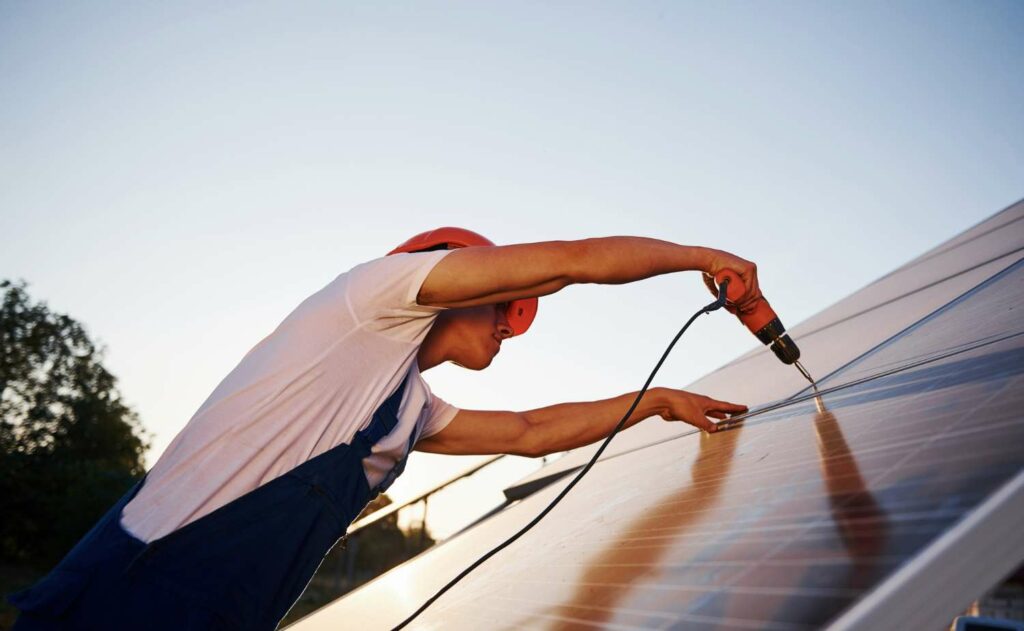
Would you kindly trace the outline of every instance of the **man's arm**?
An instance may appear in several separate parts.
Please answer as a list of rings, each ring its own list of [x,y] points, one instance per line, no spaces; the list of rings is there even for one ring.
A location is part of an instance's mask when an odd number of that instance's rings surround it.
[[[698,270],[714,275],[723,269],[731,269],[740,274],[747,292],[737,303],[741,305],[760,295],[757,282],[756,267],[753,263],[723,251],[640,237],[617,236],[573,241],[554,241],[524,244],[462,248],[450,253],[435,266],[423,283],[418,294],[418,304],[445,307],[464,307],[505,302],[520,298],[537,297],[554,293],[572,283],[623,284],[671,272]]]
[[[524,412],[460,410],[443,430],[418,442],[415,448],[421,451],[457,455],[502,453],[535,457],[580,447],[605,438],[614,428],[636,397],[637,391],[609,399],[589,402],[559,404]],[[716,426],[708,417],[722,419],[732,414],[746,412],[746,406],[715,400],[701,395],[668,388],[650,388],[623,427],[629,427],[646,418],[656,415],[671,421],[683,421],[708,432],[715,432]]]

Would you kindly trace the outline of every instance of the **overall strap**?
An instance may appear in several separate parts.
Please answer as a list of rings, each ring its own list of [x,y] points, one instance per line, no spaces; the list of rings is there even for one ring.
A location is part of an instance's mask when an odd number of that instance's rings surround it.
[[[399,421],[398,416],[399,408],[406,385],[407,378],[403,380],[398,387],[381,406],[376,409],[368,426],[357,432],[352,443],[366,455],[370,453],[373,446],[382,438],[388,434],[397,426]]]
[[[392,468],[372,491],[374,495],[381,493],[387,490],[397,477],[403,473],[409,454],[412,450],[418,438],[419,432],[415,429],[410,435],[407,447],[405,453],[400,460],[398,460]]]

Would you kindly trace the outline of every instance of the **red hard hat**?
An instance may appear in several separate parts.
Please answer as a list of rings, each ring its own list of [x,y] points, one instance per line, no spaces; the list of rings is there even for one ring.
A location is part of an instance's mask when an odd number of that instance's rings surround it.
[[[478,233],[466,229],[454,227],[443,227],[415,235],[388,253],[388,255],[417,252],[440,249],[451,249],[476,246],[495,246],[493,242]],[[527,298],[510,301],[506,313],[509,324],[513,331],[513,336],[522,334],[529,328],[536,315],[538,303],[538,298]]]

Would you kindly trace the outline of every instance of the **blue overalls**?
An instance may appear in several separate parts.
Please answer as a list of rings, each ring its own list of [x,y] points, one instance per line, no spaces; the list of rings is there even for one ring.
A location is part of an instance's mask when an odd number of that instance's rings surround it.
[[[397,414],[405,387],[405,381],[375,412],[368,427],[358,432],[351,444],[341,444],[202,517],[148,544],[127,533],[119,524],[122,510],[143,485],[145,478],[123,496],[50,573],[34,586],[10,596],[9,601],[23,612],[13,628],[17,631],[61,629],[102,630],[134,629],[177,631],[199,629],[273,630],[296,601],[325,556],[365,505],[400,474],[406,461],[403,457],[380,485],[370,490],[362,464],[374,444],[398,426]]]

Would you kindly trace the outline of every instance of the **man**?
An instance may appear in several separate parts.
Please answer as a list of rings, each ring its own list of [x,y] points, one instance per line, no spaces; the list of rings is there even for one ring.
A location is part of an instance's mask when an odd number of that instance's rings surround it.
[[[432,394],[420,373],[447,361],[478,371],[488,367],[507,338],[526,332],[536,312],[537,298],[577,283],[621,284],[675,271],[698,270],[713,275],[726,268],[740,273],[746,291],[735,307],[742,309],[760,295],[754,264],[725,252],[644,238],[621,237],[499,246],[466,229],[443,228],[415,236],[387,256],[352,268],[303,302],[225,377],[140,483],[125,495],[40,584],[10,597],[22,613],[14,629],[273,629],[299,595],[325,555],[364,506],[400,474],[410,449],[450,454],[514,454],[536,456],[583,446],[608,435],[637,393],[595,402],[561,404],[524,412],[458,410]],[[746,407],[668,388],[651,388],[626,425],[656,415],[714,432],[714,419],[745,411]]]

